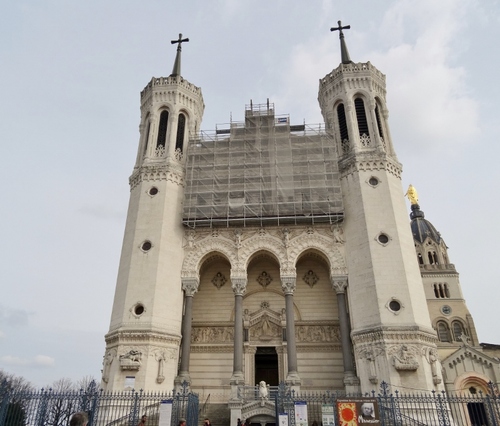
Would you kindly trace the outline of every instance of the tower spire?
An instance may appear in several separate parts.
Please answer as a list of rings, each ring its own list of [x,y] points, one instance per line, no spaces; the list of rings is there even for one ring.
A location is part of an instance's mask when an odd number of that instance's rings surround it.
[[[350,25],[345,26],[343,27],[340,20],[338,22],[338,27],[333,27],[329,30],[332,31],[339,30],[339,35],[341,50],[341,62],[344,64],[348,64],[352,62],[350,58],[348,50],[345,42],[344,35],[342,30],[345,29],[350,29]]]
[[[178,44],[176,56],[171,76],[180,76],[181,74],[181,49],[182,51],[181,44],[184,42],[189,42],[189,38],[182,39],[182,35],[180,32],[178,40],[173,40],[172,39],[171,44]]]

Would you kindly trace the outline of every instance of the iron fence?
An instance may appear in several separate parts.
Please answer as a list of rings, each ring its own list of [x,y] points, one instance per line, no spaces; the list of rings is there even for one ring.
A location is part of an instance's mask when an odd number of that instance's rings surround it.
[[[158,424],[161,404],[172,404],[171,424],[175,426],[181,418],[186,419],[189,425],[198,425],[198,395],[189,391],[187,384],[183,385],[180,391],[168,393],[150,393],[141,391],[107,392],[98,389],[94,382],[86,390],[61,392],[50,390],[30,391],[12,391],[4,381],[0,388],[0,426],[68,426],[71,415],[76,412],[85,411],[89,417],[88,426],[137,426],[142,415],[149,416],[145,426],[153,426]]]
[[[317,425],[328,425],[357,424],[368,423],[389,426],[432,426],[436,425],[445,426],[500,426],[500,398],[497,387],[490,382],[487,395],[480,392],[476,394],[449,395],[445,392],[437,392],[414,394],[404,394],[397,391],[390,393],[390,386],[383,381],[377,394],[374,390],[371,394],[359,395],[350,395],[343,392],[307,392],[303,393],[295,392],[283,384],[280,385],[275,396],[276,418],[281,414],[288,415],[288,426]],[[376,409],[372,420],[363,422],[360,418],[361,414],[360,408],[367,400]],[[355,423],[341,422],[343,406]],[[296,411],[300,410],[304,411],[305,404],[306,420]]]

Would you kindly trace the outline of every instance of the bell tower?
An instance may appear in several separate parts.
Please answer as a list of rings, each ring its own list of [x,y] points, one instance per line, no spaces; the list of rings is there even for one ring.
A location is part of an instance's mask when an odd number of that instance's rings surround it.
[[[177,373],[181,335],[181,327],[183,304],[183,289],[181,284],[182,250],[184,233],[181,218],[185,171],[185,153],[190,135],[198,134],[204,111],[204,104],[201,89],[184,79],[181,74],[181,44],[188,41],[180,36],[171,44],[178,44],[177,53],[172,73],[169,77],[153,77],[141,93],[141,113],[139,145],[135,167],[130,178],[130,199],[109,331],[105,337],[106,347],[103,364],[102,388],[109,390],[122,390],[128,388],[155,390],[171,390]]]
[[[389,131],[385,76],[369,62],[357,63],[351,61],[342,30],[349,29],[340,25],[331,31],[339,31],[342,60],[339,66],[320,80],[318,98],[327,129],[333,135],[339,156],[339,167],[345,215],[345,240],[348,283],[347,293],[356,366],[362,392],[370,391],[382,380],[397,386],[431,390],[440,388],[441,378],[435,376],[436,357],[429,356],[436,351],[437,336],[431,325],[419,267],[415,258],[415,248],[407,216],[401,180],[402,167],[397,158]]]

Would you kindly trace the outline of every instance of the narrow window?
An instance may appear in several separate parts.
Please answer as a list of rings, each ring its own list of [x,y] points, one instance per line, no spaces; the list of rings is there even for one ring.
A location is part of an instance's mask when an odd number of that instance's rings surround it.
[[[447,283],[445,283],[444,286],[445,296],[446,298],[450,298],[450,294],[449,289]]]
[[[466,333],[464,333],[464,329],[462,325],[459,321],[454,321],[452,324],[453,336],[455,341],[462,341],[461,336]]]
[[[428,252],[428,255],[429,263],[432,264],[434,263],[432,253],[430,252]]]
[[[377,124],[379,135],[382,139],[384,136],[383,132],[382,123],[380,117],[380,112],[378,104],[377,104],[375,108],[375,112],[377,123]]]
[[[342,149],[344,154],[349,151],[349,138],[347,125],[346,121],[345,110],[343,103],[337,106],[337,113],[339,125],[339,129]]]
[[[435,264],[436,264],[440,263],[438,261],[437,255],[435,251],[432,252],[433,259]]]
[[[359,134],[361,136],[365,135],[369,137],[369,133],[367,119],[363,100],[360,98],[356,98],[354,104],[355,102],[355,107],[358,124]]]
[[[434,293],[436,298],[439,298],[439,294],[437,286],[437,284],[435,284],[433,285]]]
[[[143,158],[146,155],[148,144],[150,129],[150,122],[148,121],[147,125],[146,136],[144,141]]]
[[[443,322],[439,322],[437,325],[438,337],[439,341],[444,342],[449,342],[451,341],[448,326]]]
[[[418,261],[420,265],[423,265],[424,263],[423,258],[421,254],[422,253],[418,253]]]
[[[163,111],[160,116],[160,120],[159,124],[157,142],[156,146],[157,148],[161,146],[161,147],[165,148],[166,142],[167,131],[168,123],[168,119],[169,115],[168,111]]]
[[[439,285],[439,292],[440,298],[444,298],[445,297],[444,294],[443,288],[441,282]]]
[[[181,153],[183,150],[184,139],[185,127],[186,119],[185,115],[181,113],[178,118],[178,124],[176,142],[176,150],[180,150]]]

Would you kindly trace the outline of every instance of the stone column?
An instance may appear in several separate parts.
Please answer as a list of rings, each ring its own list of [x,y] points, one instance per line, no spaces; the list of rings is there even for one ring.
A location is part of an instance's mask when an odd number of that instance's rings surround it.
[[[179,372],[174,382],[176,389],[180,387],[184,381],[190,384],[191,382],[189,371],[190,352],[192,324],[192,301],[194,294],[198,291],[199,282],[199,278],[182,278],[182,288],[185,294],[184,301],[185,301],[184,310],[184,315],[182,321],[181,359],[180,363]]]
[[[293,293],[296,287],[296,276],[281,276],[282,288],[285,295],[286,319],[287,356],[288,360],[288,370],[286,378],[286,383],[290,386],[300,386],[300,378],[298,373],[296,343],[295,334],[294,311]]]
[[[345,293],[348,285],[347,276],[342,275],[340,276],[332,276],[331,279],[332,286],[336,293],[337,297],[340,327],[341,342],[342,348],[344,372],[344,383],[347,393],[359,392],[359,379],[356,377],[352,353],[352,344],[350,336],[350,322],[346,307],[346,300]]]
[[[231,382],[232,387],[236,387],[239,385],[244,384],[243,363],[243,295],[246,289],[247,281],[247,277],[231,277],[232,287],[235,297],[234,337],[233,366],[233,373],[231,378]],[[237,388],[235,394],[233,391],[233,398],[237,397]]]

